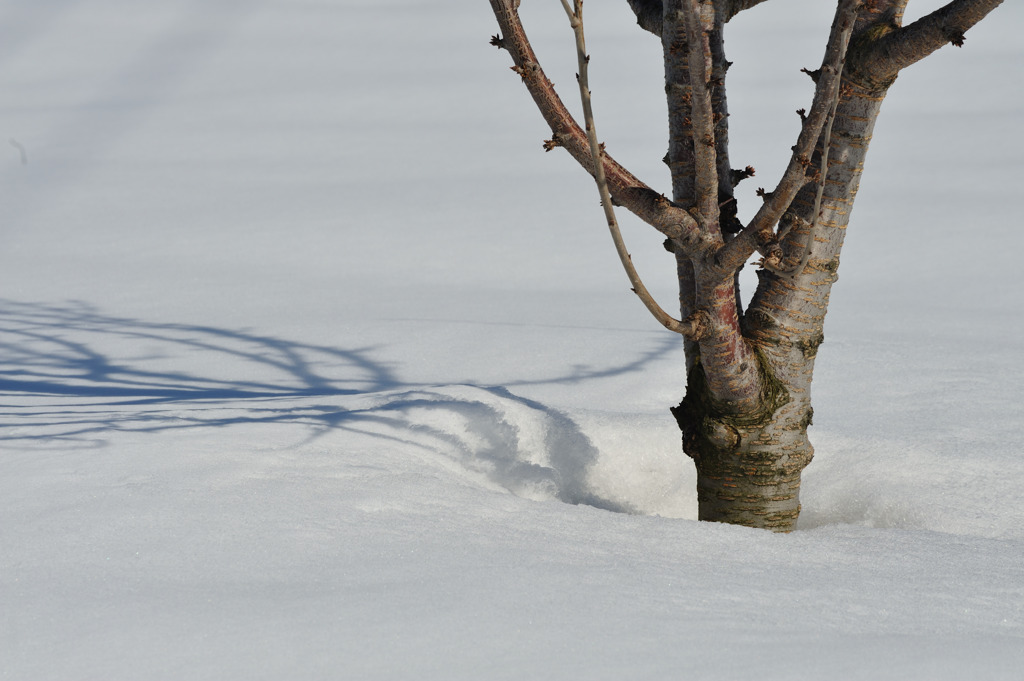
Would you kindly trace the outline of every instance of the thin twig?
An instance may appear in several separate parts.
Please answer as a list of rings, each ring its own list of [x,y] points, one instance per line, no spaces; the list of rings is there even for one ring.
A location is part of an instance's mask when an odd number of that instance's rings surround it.
[[[705,315],[694,315],[684,322],[674,319],[658,305],[644,285],[632,263],[617,222],[601,159],[603,152],[596,133],[588,79],[588,66],[589,58],[586,51],[582,12],[582,0],[574,0],[572,7],[567,0],[561,0],[575,35],[579,71],[577,75],[586,131],[595,168],[594,174],[606,220],[619,257],[636,294],[658,322],[670,330],[690,338],[696,338],[707,332],[708,324]]]
[[[586,133],[576,122],[557,94],[552,83],[545,75],[532,48],[517,12],[518,0],[489,0],[502,34],[493,38],[491,43],[508,51],[514,62],[514,70],[519,74],[552,132],[554,143],[566,151],[589,172],[595,172]],[[702,253],[714,248],[714,244],[704,238],[693,217],[683,207],[672,203],[605,154],[602,163],[610,191],[618,204],[626,208],[667,237],[677,240],[680,248],[688,253]]]

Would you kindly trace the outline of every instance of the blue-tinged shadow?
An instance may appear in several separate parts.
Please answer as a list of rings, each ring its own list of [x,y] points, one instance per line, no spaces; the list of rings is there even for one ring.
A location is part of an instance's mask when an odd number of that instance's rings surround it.
[[[402,385],[387,365],[370,357],[373,348],[339,349],[215,327],[154,322],[104,315],[86,303],[76,302],[60,305],[42,305],[0,300],[0,392],[24,395],[122,399],[109,404],[358,394],[396,388]],[[161,356],[138,355],[139,350],[167,354],[174,357],[196,356],[205,370],[225,362],[244,363],[245,373],[274,376],[263,380],[240,380],[177,370],[160,371],[145,367],[160,363]],[[123,348],[124,356],[117,359],[98,350],[100,345]],[[89,344],[90,338],[103,342]]]
[[[588,472],[601,455],[571,417],[544,404],[513,394],[506,386],[424,385],[401,381],[392,366],[377,358],[380,348],[340,349],[217,327],[156,322],[106,315],[87,303],[39,304],[0,300],[0,445],[25,449],[78,449],[102,446],[115,431],[150,433],[259,424],[290,424],[303,428],[307,442],[337,431],[376,438],[431,451],[481,474],[519,496],[553,499],[629,513],[628,503],[604,498],[588,484]],[[638,370],[679,346],[671,337],[618,365],[593,369],[578,366],[562,375],[508,385],[586,382]]]

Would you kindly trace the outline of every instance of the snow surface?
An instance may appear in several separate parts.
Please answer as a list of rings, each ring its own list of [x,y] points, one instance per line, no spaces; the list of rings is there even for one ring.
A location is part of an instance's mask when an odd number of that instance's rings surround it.
[[[606,235],[592,182],[564,155],[539,150],[547,131],[502,53],[486,45],[496,28],[485,2],[327,0],[2,0],[0,21],[0,679],[1019,679],[1024,673],[1024,393],[1020,201],[1024,5],[1008,2],[969,34],[964,49],[947,48],[901,75],[880,119],[835,292],[815,382],[815,461],[805,473],[801,529],[786,536],[695,521],[694,475],[668,410],[683,393],[681,347],[633,299]],[[740,200],[749,215],[755,187],[777,179],[811,90],[799,67],[817,65],[829,20],[828,2],[774,0],[735,20],[730,36],[733,163],[759,169]],[[624,2],[587,4],[597,124],[613,155],[658,188],[667,188],[658,43],[635,27]],[[522,8],[547,69],[572,100],[573,46],[559,3],[530,1]],[[652,291],[671,302],[673,270],[656,234],[622,216],[627,239]],[[910,3],[918,15],[941,3]]]

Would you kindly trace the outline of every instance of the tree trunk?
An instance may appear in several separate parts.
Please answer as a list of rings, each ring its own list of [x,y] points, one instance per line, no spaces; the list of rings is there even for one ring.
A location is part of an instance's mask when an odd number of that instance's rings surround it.
[[[694,459],[698,476],[699,519],[784,531],[794,530],[799,508],[800,475],[814,454],[806,432],[813,415],[810,390],[816,352],[823,339],[823,326],[832,284],[836,281],[840,253],[871,135],[886,90],[866,87],[845,80],[831,135],[828,169],[819,218],[812,230],[816,186],[812,183],[802,189],[784,219],[795,224],[783,243],[783,270],[794,268],[804,259],[805,248],[812,248],[804,267],[791,278],[760,269],[758,287],[742,319],[743,336],[755,350],[763,388],[756,408],[739,410],[712,397],[700,357],[692,358],[685,399],[673,412],[683,432],[684,451]],[[821,169],[821,142],[812,160],[813,169]]]
[[[576,36],[586,131],[572,118],[539,65],[517,15],[518,0],[490,0],[502,31],[490,42],[512,54],[514,67],[553,132],[544,149],[563,148],[595,177],[617,249],[635,290],[661,324],[685,337],[687,388],[683,402],[672,410],[683,433],[684,450],[697,464],[699,518],[783,531],[793,530],[799,513],[800,475],[814,454],[806,431],[812,420],[811,381],[831,288],[837,277],[840,254],[873,128],[886,92],[901,70],[947,44],[962,45],[965,33],[1003,0],[954,0],[905,27],[901,24],[907,0],[838,0],[821,67],[809,73],[816,85],[810,109],[798,111],[803,122],[788,164],[774,191],[758,190],[765,203],[745,226],[738,218],[733,190],[736,182],[753,175],[753,169],[733,170],[729,166],[724,27],[730,18],[764,0],[629,0],[641,26],[662,38],[669,122],[669,148],[665,160],[672,172],[673,200],[662,197],[613,160],[597,140],[586,82],[586,54],[582,28],[582,0],[563,2]],[[611,205],[624,206],[667,237],[666,245],[676,256],[682,318],[674,320],[647,296],[619,234]],[[758,286],[745,313],[739,296],[738,271],[756,251],[762,254]]]

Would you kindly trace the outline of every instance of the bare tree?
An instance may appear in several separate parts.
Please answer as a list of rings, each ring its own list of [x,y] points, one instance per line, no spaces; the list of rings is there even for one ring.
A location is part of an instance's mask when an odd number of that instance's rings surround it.
[[[506,50],[553,134],[544,149],[563,148],[596,178],[610,229],[634,290],[663,326],[683,335],[688,378],[684,400],[672,410],[683,434],[683,449],[696,463],[700,519],[790,531],[798,518],[800,477],[814,453],[806,432],[812,418],[810,386],[832,284],[836,281],[840,253],[876,118],[900,71],[947,44],[962,46],[965,33],[1003,0],[955,0],[904,27],[903,16],[908,0],[838,0],[821,67],[807,72],[816,88],[810,108],[797,111],[803,123],[786,169],[774,189],[757,191],[763,202],[749,223],[739,221],[734,194],[736,183],[753,175],[753,168],[732,169],[729,160],[724,27],[736,15],[767,0],[627,0],[641,27],[662,39],[669,120],[669,150],[665,159],[672,173],[672,200],[648,187],[604,152],[599,144],[590,107],[581,0],[561,0],[576,35],[585,128],[567,110],[539,64],[518,16],[519,0],[489,0],[502,32],[491,43]],[[612,205],[623,206],[664,235],[666,247],[675,254],[680,290],[681,319],[673,319],[652,300],[633,268],[618,231]],[[758,285],[745,311],[739,298],[738,269],[759,254]]]

